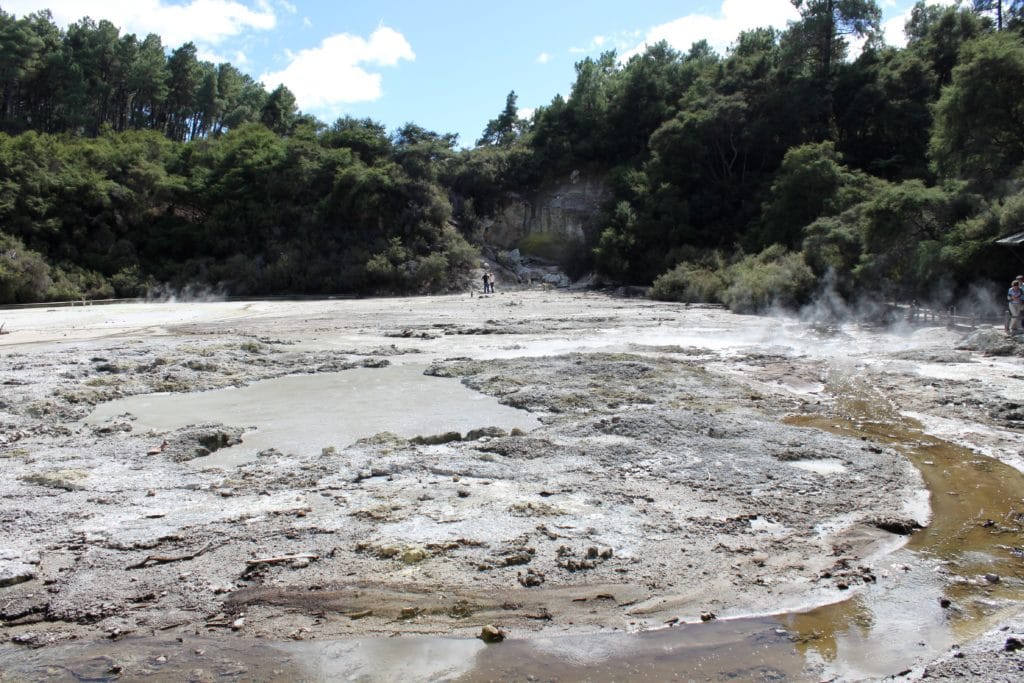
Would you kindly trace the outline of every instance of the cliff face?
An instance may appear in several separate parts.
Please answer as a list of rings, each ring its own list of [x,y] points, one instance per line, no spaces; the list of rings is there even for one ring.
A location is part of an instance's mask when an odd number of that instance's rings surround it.
[[[484,239],[487,244],[498,249],[514,249],[527,235],[542,235],[558,243],[577,243],[591,239],[599,228],[597,221],[599,210],[610,195],[601,178],[583,175],[575,170],[572,174],[529,195],[510,195],[504,207],[491,220],[484,222]]]

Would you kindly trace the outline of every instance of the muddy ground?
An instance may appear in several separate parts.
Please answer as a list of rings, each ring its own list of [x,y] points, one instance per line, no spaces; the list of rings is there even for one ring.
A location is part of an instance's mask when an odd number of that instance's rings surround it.
[[[783,422],[798,415],[844,416],[853,401],[868,400],[875,415],[909,413],[933,432],[1019,467],[1024,385],[1014,347],[988,357],[977,344],[961,349],[964,333],[937,326],[890,331],[812,326],[789,320],[735,316],[721,310],[579,293],[524,291],[485,297],[456,296],[407,299],[126,305],[2,311],[0,345],[0,639],[31,649],[72,640],[217,633],[282,640],[413,633],[475,636],[489,623],[515,638],[533,634],[644,630],[676,622],[767,613],[835,600],[878,578],[877,562],[930,519],[921,477],[904,457],[884,445]],[[203,458],[243,440],[250,425],[209,423],[162,431],[135,429],[131,413],[94,424],[85,420],[102,401],[153,392],[190,393],[299,373],[331,373],[415,362],[439,382],[458,382],[539,418],[537,429],[507,431],[487,423],[454,435],[442,425],[411,438],[387,433],[295,453],[282,446],[235,467],[204,467]],[[848,388],[861,382],[876,390],[867,400]]]

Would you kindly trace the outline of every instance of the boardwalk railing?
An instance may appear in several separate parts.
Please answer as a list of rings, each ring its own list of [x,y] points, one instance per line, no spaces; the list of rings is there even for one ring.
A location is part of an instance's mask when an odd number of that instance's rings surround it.
[[[983,324],[998,325],[1004,325],[1008,310],[1002,314],[972,311],[961,312],[955,307],[949,307],[945,309],[939,309],[914,305],[895,306],[898,312],[897,318],[911,324],[928,325],[937,325],[942,324],[949,328],[974,329]]]

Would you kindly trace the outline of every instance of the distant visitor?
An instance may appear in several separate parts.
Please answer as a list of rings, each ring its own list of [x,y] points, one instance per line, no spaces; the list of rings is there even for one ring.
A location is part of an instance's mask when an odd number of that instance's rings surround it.
[[[1007,298],[1009,313],[1009,318],[1007,327],[1007,331],[1012,335],[1020,334],[1023,331],[1021,317],[1021,311],[1022,299],[1024,299],[1024,291],[1021,287],[1024,276],[1018,275],[1012,282],[1007,294]]]

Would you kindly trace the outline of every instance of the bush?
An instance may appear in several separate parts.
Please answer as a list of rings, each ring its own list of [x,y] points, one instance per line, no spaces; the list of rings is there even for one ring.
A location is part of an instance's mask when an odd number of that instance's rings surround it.
[[[451,275],[474,268],[480,259],[479,250],[468,242],[463,235],[450,225],[446,225],[442,231],[443,252]]]
[[[725,288],[727,275],[721,265],[717,267],[689,262],[684,262],[663,274],[654,281],[651,292],[651,297],[660,300],[693,303],[722,303],[722,294]]]
[[[142,297],[155,283],[150,279],[143,277],[139,270],[138,266],[130,266],[122,269],[109,278],[113,288],[117,297],[124,298]]]
[[[774,245],[758,254],[748,256],[727,268],[728,284],[722,295],[722,301],[732,311],[738,313],[750,313],[763,311],[776,306],[792,309],[807,301],[816,286],[816,279],[801,253],[788,251],[780,245]]]
[[[232,295],[248,295],[261,292],[263,275],[256,259],[242,254],[237,254],[227,258],[224,262],[210,266],[210,281],[216,282]]]
[[[720,254],[714,254],[697,261],[688,261],[681,263],[657,278],[652,286],[651,297],[660,300],[694,303],[724,303],[732,312],[743,313],[763,311],[775,306],[794,308],[808,299],[816,286],[816,279],[800,252],[789,252],[781,245],[775,245],[755,255],[746,256],[731,264],[726,264]]]
[[[415,269],[411,276],[419,290],[428,292],[441,290],[446,282],[448,270],[448,261],[443,254],[433,253],[417,259]]]
[[[49,266],[41,254],[26,248],[20,240],[0,232],[0,304],[43,302],[48,298],[53,284]]]

